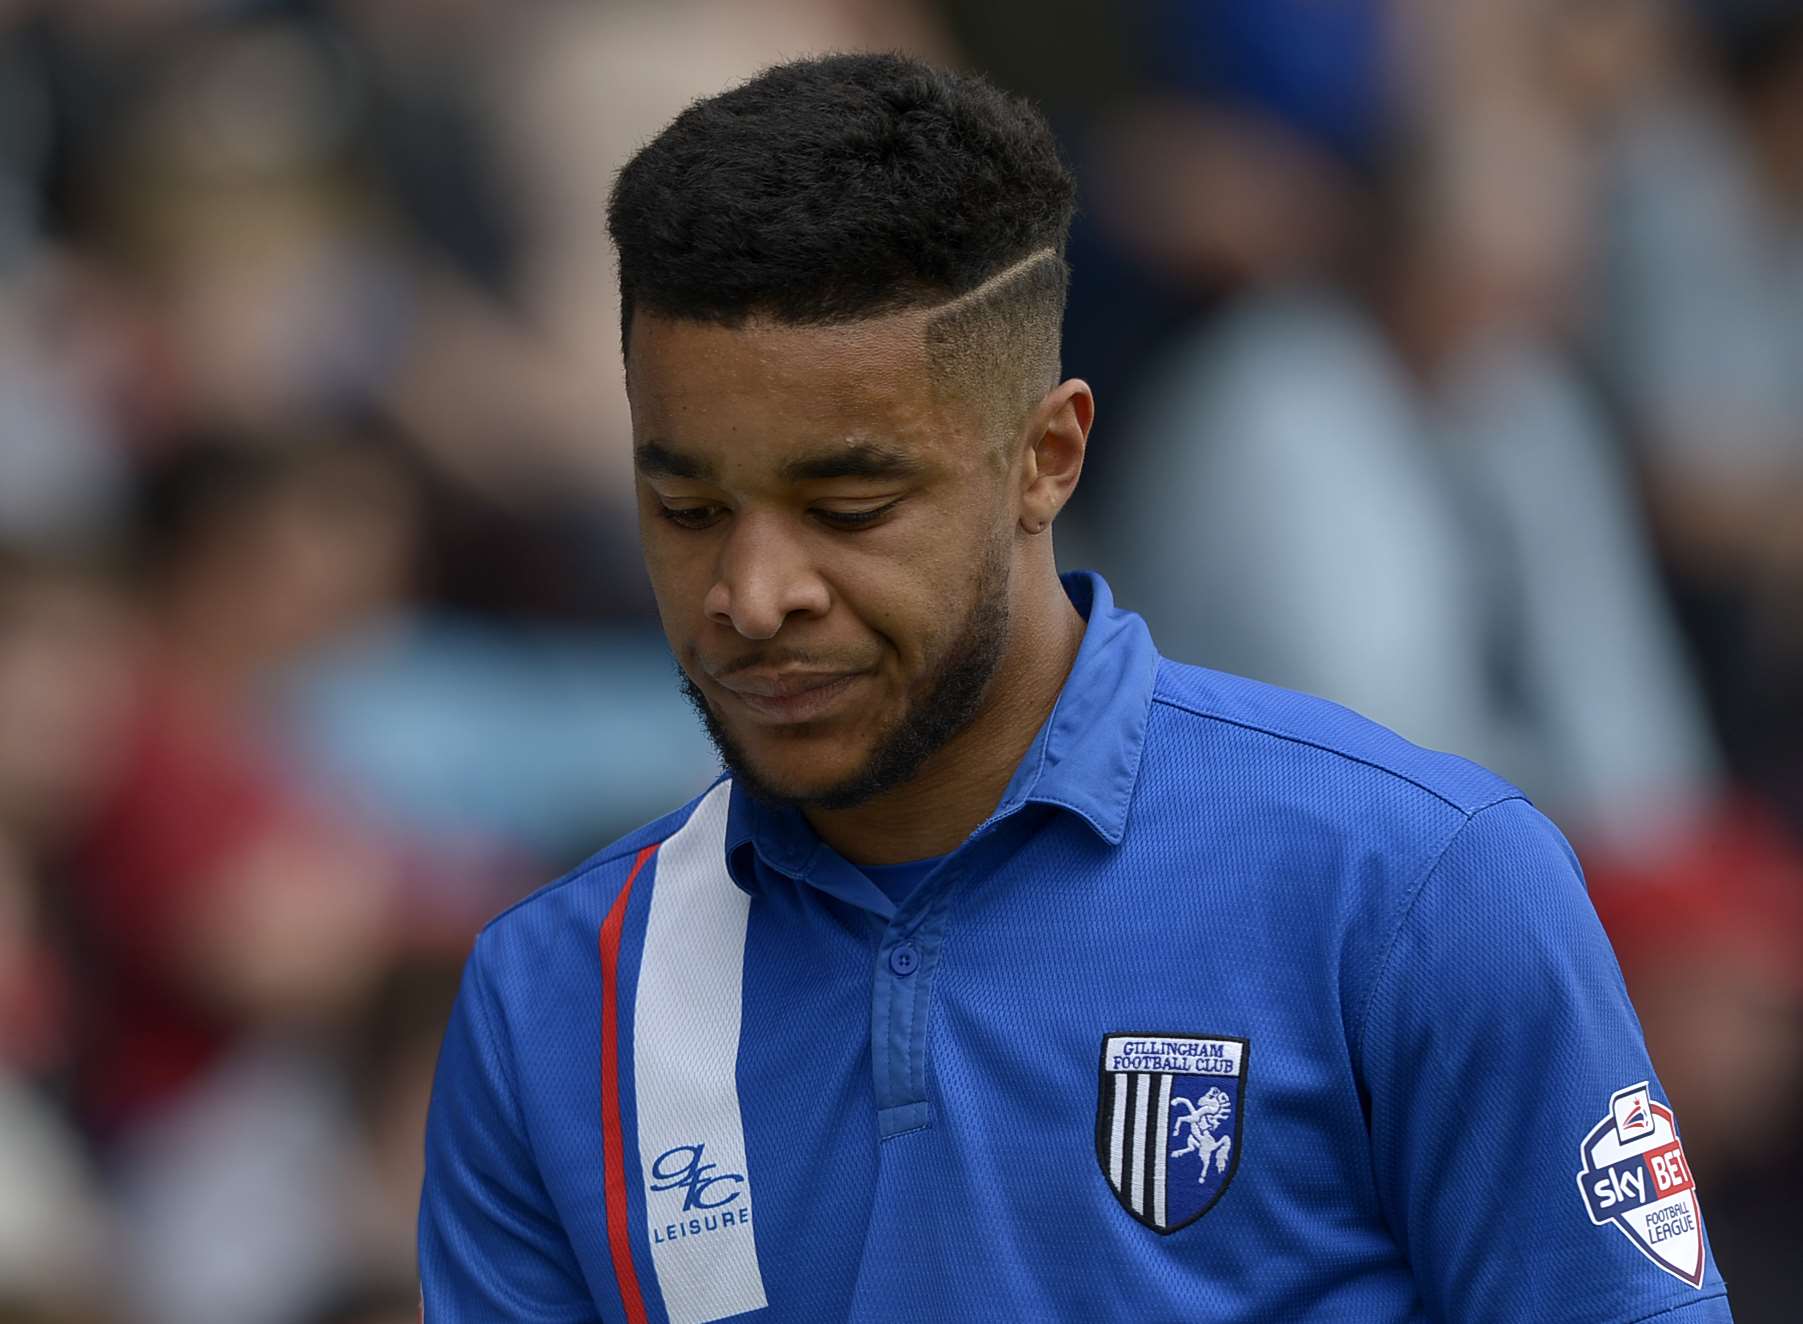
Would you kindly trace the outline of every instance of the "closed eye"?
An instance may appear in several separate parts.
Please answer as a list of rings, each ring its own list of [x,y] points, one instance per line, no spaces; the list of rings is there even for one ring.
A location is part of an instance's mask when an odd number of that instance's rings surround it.
[[[835,530],[850,532],[867,528],[880,522],[890,514],[901,504],[902,498],[898,498],[867,510],[837,510],[825,508],[815,508],[812,513],[818,521]]]
[[[723,508],[716,505],[673,507],[660,504],[657,511],[660,516],[680,529],[699,530],[707,528],[717,521],[723,513]]]

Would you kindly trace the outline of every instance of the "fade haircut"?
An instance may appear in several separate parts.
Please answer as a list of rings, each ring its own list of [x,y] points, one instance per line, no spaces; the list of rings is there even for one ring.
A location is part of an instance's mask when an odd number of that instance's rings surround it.
[[[1061,326],[1069,276],[1064,254],[1076,190],[1044,118],[1029,104],[972,75],[949,72],[897,54],[855,54],[803,59],[772,67],[740,86],[694,103],[623,167],[611,196],[607,224],[619,252],[623,347],[627,352],[636,311],[736,327],[755,317],[793,325],[829,325],[924,309],[926,349],[939,390],[986,397],[1010,411],[1009,425],[1059,379]]]

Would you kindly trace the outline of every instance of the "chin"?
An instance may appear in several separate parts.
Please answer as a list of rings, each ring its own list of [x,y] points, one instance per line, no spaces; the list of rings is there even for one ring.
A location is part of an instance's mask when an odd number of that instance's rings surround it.
[[[844,758],[844,747],[836,744],[814,756],[805,747],[794,746],[777,754],[740,744],[729,764],[734,776],[748,789],[764,798],[801,805],[832,801],[849,785],[859,781],[864,767],[862,760]]]
[[[741,788],[762,800],[799,806],[841,807],[867,799],[871,791],[871,772],[882,740],[869,723],[836,722],[776,729],[725,720],[686,674],[681,672],[682,690],[693,706],[722,761]]]

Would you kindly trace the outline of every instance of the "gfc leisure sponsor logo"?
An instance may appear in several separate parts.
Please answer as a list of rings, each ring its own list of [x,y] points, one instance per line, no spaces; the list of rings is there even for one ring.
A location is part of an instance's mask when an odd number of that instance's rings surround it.
[[[705,1144],[685,1144],[669,1148],[652,1162],[650,1193],[682,1193],[675,1221],[669,1221],[675,1201],[672,1195],[653,1205],[652,1240],[654,1246],[750,1223],[751,1205],[745,1191],[745,1175],[723,1170],[704,1158]]]

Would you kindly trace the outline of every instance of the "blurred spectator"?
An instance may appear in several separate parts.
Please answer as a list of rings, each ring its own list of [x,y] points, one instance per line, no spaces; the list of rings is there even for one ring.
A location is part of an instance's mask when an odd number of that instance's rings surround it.
[[[98,804],[80,861],[79,910],[97,954],[95,1023],[81,1088],[87,1121],[104,1135],[114,1135],[181,1091],[245,1027],[302,1025],[344,1014],[375,976],[389,919],[394,861],[346,812],[317,802],[295,785],[259,728],[258,689],[280,662],[387,604],[405,583],[412,546],[407,490],[376,456],[346,443],[280,451],[214,443],[185,450],[152,484],[143,561],[154,630],[141,654],[127,745],[116,780]]]
[[[1475,344],[1433,397],[1423,397],[1376,327],[1354,307],[1322,295],[1293,294],[1247,306],[1171,369],[1169,394],[1148,398],[1138,445],[1171,447],[1162,478],[1130,494],[1120,510],[1120,576],[1175,655],[1334,697],[1426,743],[1456,749],[1510,775],[1570,822],[1625,834],[1709,789],[1711,752],[1598,419],[1570,374],[1530,342]]]
[[[411,315],[410,258],[380,192],[362,172],[353,151],[354,73],[320,35],[294,22],[249,19],[152,46],[133,62],[126,84],[131,112],[96,129],[80,169],[72,171],[69,205],[77,232],[98,251],[153,329],[143,370],[157,374],[135,423],[142,442],[155,444],[169,432],[216,423],[283,430],[372,402],[404,349]]]
[[[422,1171],[424,1111],[438,1044],[457,985],[456,964],[428,963],[399,966],[360,1008],[360,1028],[323,1040],[246,1043],[184,1102],[139,1129],[116,1160],[126,1255],[122,1269],[145,1324],[280,1324],[350,1309],[361,1300],[369,1310],[399,1301],[415,1309],[412,1218]]]
[[[126,708],[132,624],[122,601],[97,572],[75,564],[0,552],[0,1072],[56,1082],[69,1070],[79,1029],[76,990],[81,980],[72,963],[66,878],[67,856],[93,801],[118,764]]]
[[[107,1211],[90,1157],[58,1103],[82,1032],[77,992],[85,975],[70,939],[62,868],[70,837],[79,829],[86,806],[113,767],[126,673],[121,652],[130,633],[120,603],[97,572],[76,563],[0,550],[0,1317],[70,1324],[99,1320],[112,1281]]]
[[[1176,349],[1148,385],[1126,439],[1159,475],[1121,493],[1113,524],[1124,600],[1141,606],[1171,654],[1336,698],[1425,743],[1458,750],[1509,775],[1573,828],[1628,837],[1713,794],[1714,754],[1652,568],[1606,419],[1559,348],[1567,288],[1582,256],[1583,179],[1559,122],[1509,99],[1423,141],[1366,202],[1367,254],[1338,288],[1317,281],[1255,293]]]
[[[1784,0],[1695,0],[1688,15],[1702,42],[1673,43],[1674,58],[1620,111],[1609,164],[1609,198],[1596,331],[1598,356],[1623,400],[1641,453],[1652,512],[1736,768],[1786,797],[1803,824],[1803,521],[1803,187],[1803,11]]]

